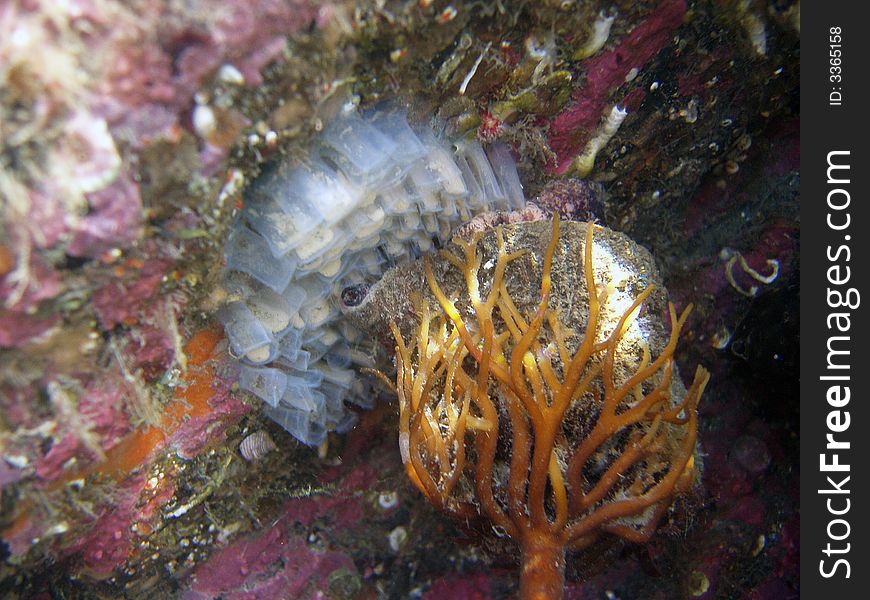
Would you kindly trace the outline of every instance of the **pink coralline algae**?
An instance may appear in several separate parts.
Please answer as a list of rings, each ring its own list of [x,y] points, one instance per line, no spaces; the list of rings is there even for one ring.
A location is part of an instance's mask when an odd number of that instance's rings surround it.
[[[40,488],[49,494],[57,493],[61,486],[72,486],[71,490],[90,489],[94,486],[107,485],[109,492],[88,505],[88,510],[74,519],[72,513],[59,523],[57,516],[45,516],[43,508],[28,501],[20,504],[15,527],[3,532],[3,538],[17,558],[22,559],[34,543],[44,541],[59,558],[80,557],[89,575],[102,579],[123,566],[139,551],[137,535],[149,535],[162,508],[174,497],[179,470],[159,466],[156,471],[147,469],[155,457],[165,458],[172,453],[184,460],[190,460],[222,442],[224,433],[250,409],[247,404],[229,394],[229,384],[212,371],[219,338],[208,331],[199,333],[184,349],[191,358],[176,398],[163,407],[159,426],[132,428],[128,418],[129,403],[148,401],[136,395],[143,392],[135,382],[115,373],[84,376],[75,381],[64,378],[66,389],[51,380],[47,387],[57,421],[52,425],[55,442],[42,456],[31,458],[40,451],[23,443],[38,440],[33,434],[23,434],[5,449],[18,457],[16,464],[32,464]],[[34,416],[17,411],[17,430],[32,429]],[[13,481],[20,478],[14,473],[4,473],[5,479]]]
[[[142,204],[137,185],[126,173],[106,187],[86,195],[90,212],[74,223],[71,229],[72,236],[67,249],[69,255],[94,258],[113,248],[127,248],[140,237],[142,224]]]
[[[0,347],[21,347],[29,341],[40,338],[58,324],[60,320],[57,315],[49,315],[44,317],[30,316],[23,317],[18,313],[0,308]]]
[[[377,488],[384,465],[374,466],[370,463],[373,439],[371,431],[360,436],[356,430],[350,434],[344,454],[348,459],[346,464],[325,469],[318,484],[334,488],[334,492],[289,500],[283,503],[269,519],[269,525],[253,533],[243,535],[214,550],[205,561],[195,567],[189,577],[182,581],[185,600],[206,600],[217,596],[246,600],[280,598],[357,597],[338,594],[334,587],[340,579],[350,583],[349,588],[359,584],[359,574],[350,550],[365,536],[373,521],[392,517],[372,515],[371,492]],[[316,531],[332,532],[327,536],[317,536]],[[370,539],[366,544],[376,545],[378,541]]]
[[[35,473],[42,481],[54,481],[67,472],[65,468],[74,457],[81,464],[105,459],[105,453],[118,443],[122,437],[130,431],[131,427],[124,409],[124,397],[132,392],[128,383],[119,376],[105,376],[101,378],[89,377],[87,381],[77,383],[83,389],[75,405],[56,406],[57,411],[63,418],[57,424],[58,432],[54,435],[58,440],[36,463]],[[55,399],[55,405],[60,404],[64,400],[71,403],[70,399]],[[64,392],[54,392],[60,396]]]
[[[229,383],[216,377],[212,386],[212,394],[208,401],[208,411],[204,414],[191,416],[183,421],[178,427],[168,441],[168,445],[182,458],[189,459],[194,457],[207,447],[223,442],[227,430],[236,424],[246,414],[251,411],[251,406],[242,401],[238,396],[229,392]]]
[[[155,492],[149,489],[148,478],[142,473],[129,478],[115,490],[112,496],[95,506],[91,506],[88,515],[80,522],[75,523],[75,535],[56,536],[66,532],[71,523],[61,520],[62,528],[46,529],[55,521],[54,517],[37,513],[20,517],[20,524],[11,531],[4,532],[4,540],[13,556],[23,557],[32,544],[44,538],[55,542],[55,552],[59,558],[76,557],[90,576],[100,579],[104,579],[123,566],[130,556],[139,551],[137,536],[133,524],[150,522],[154,520],[160,507],[166,503],[175,491],[171,480],[165,483]]]
[[[277,523],[265,534],[239,540],[213,555],[209,561],[196,569],[188,591],[181,597],[185,600],[206,600],[219,596],[228,600],[267,600],[275,598],[305,598],[328,597],[330,575],[342,570],[352,574],[356,571],[353,561],[348,556],[338,552],[311,549],[302,538],[291,534],[285,520]]]
[[[758,437],[750,435],[743,435],[736,439],[732,451],[732,456],[742,466],[751,473],[760,473],[767,469],[771,461],[771,457],[766,445],[762,439]]]
[[[131,328],[117,345],[126,358],[125,365],[131,373],[139,372],[147,383],[159,378],[179,359],[178,323],[185,300],[179,293],[167,293],[164,289],[164,283],[171,278],[174,259],[149,241],[145,243],[140,255],[148,258],[130,258],[115,264],[111,272],[111,278],[99,284],[92,297],[92,303],[100,327],[106,332],[121,327]]]
[[[477,232],[485,231],[501,225],[546,220],[550,215],[537,205],[530,203],[523,208],[511,211],[497,211],[485,212],[475,216],[471,220],[457,228],[453,235],[465,239],[469,239]]]
[[[592,181],[569,178],[555,180],[547,184],[537,197],[535,203],[550,213],[558,213],[561,219],[576,221],[595,221],[601,215],[604,204],[604,189],[602,185]]]
[[[154,310],[164,280],[172,264],[169,258],[157,255],[142,263],[138,270],[135,265],[122,268],[121,278],[114,278],[97,289],[93,296],[93,305],[101,326],[106,330],[110,330],[119,325],[128,325],[147,321],[148,309]]]
[[[350,492],[342,497],[310,498],[288,501],[280,511],[280,516],[267,531],[240,538],[212,554],[207,561],[194,569],[184,600],[202,600],[216,596],[241,600],[267,599],[280,597],[299,598],[329,597],[329,586],[336,574],[356,574],[356,567],[349,556],[336,550],[311,547],[304,536],[294,533],[294,527],[311,527],[315,520],[325,519],[333,523],[336,531],[358,528],[363,517],[359,501],[354,499],[353,490],[360,491],[352,482],[343,482],[342,487]]]
[[[30,206],[27,218],[34,226],[32,233],[32,245],[37,248],[51,248],[60,242],[67,233],[68,227],[66,212],[60,199],[61,192],[56,182],[44,181],[39,188],[29,189],[29,202]]]
[[[432,586],[423,596],[423,600],[441,600],[447,598],[454,600],[484,600],[493,597],[493,591],[489,580],[485,575],[477,574],[464,577],[451,576],[437,581]]]
[[[2,179],[6,227],[15,229],[19,238],[16,248],[19,257],[26,256],[28,247],[45,248],[72,242],[69,253],[80,256],[99,251],[99,242],[109,235],[116,236],[114,247],[127,245],[138,235],[138,223],[141,219],[141,201],[129,175],[121,175],[122,159],[108,124],[96,107],[93,85],[87,79],[95,69],[81,59],[93,37],[79,34],[87,19],[78,5],[69,4],[49,17],[39,10],[39,4],[7,3],[0,11],[0,59],[0,83],[8,92],[5,98],[8,109],[16,105],[30,108],[4,114],[3,151],[15,156],[15,168],[7,171]],[[115,221],[108,227],[106,221]]]
[[[47,332],[60,322],[59,316],[55,314],[40,314],[39,309],[42,302],[53,298],[61,292],[62,286],[60,274],[38,255],[31,255],[24,258],[29,262],[26,266],[13,269],[0,276],[0,347],[20,347]]]
[[[130,524],[150,522],[175,491],[170,481],[159,489],[157,494],[148,494],[149,484],[145,475],[139,475],[129,479],[111,504],[101,507],[89,525],[88,530],[63,551],[66,556],[81,556],[87,569],[93,576],[101,578],[107,577],[115,570],[123,566],[130,555],[138,551],[133,530]]]
[[[139,372],[144,381],[149,382],[158,380],[170,368],[175,364],[178,357],[176,355],[177,350],[171,333],[164,326],[141,324],[134,335],[127,336],[127,342],[123,348],[125,354],[129,357],[127,366],[133,372]],[[165,307],[166,313],[172,311],[172,307]]]
[[[128,10],[120,3],[93,5],[74,1],[49,19],[36,4],[7,3],[0,11],[0,64],[0,83],[10,91],[10,102],[20,95],[20,103],[33,107],[30,121],[4,123],[5,147],[31,159],[4,180],[2,191],[12,209],[5,217],[5,226],[22,238],[14,249],[19,258],[26,257],[30,248],[50,248],[61,244],[70,256],[94,258],[109,250],[128,248],[142,236],[143,203],[133,169],[139,159],[136,153],[158,139],[178,139],[178,127],[191,127],[187,120],[197,92],[210,84],[210,79],[223,64],[234,65],[247,86],[261,83],[260,70],[282,53],[287,35],[310,23],[318,13],[314,3],[260,0],[242,5],[222,0],[200,0],[182,5],[158,2]]]
[[[513,557],[498,555],[499,539],[490,538],[489,552],[446,543],[468,535],[427,510],[403,479],[388,407],[363,414],[353,432],[329,438],[318,457],[253,414],[250,400],[236,390],[219,333],[206,344],[190,344],[225,290],[215,290],[222,237],[243,190],[269,158],[293,154],[350,94],[364,109],[400,90],[423,117],[457,114],[451,126],[469,125],[481,139],[506,142],[519,152],[527,191],[541,190],[537,206],[482,216],[465,230],[546,217],[546,208],[571,219],[599,219],[657,243],[676,300],[697,303],[685,352],[716,369],[702,434],[707,464],[697,504],[668,516],[661,535],[644,553],[618,548],[569,574],[567,598],[683,598],[687,573],[700,572],[710,580],[709,596],[778,600],[795,596],[799,545],[793,420],[759,417],[781,404],[769,400],[770,385],[754,387],[742,379],[750,365],[746,314],[796,280],[799,231],[782,192],[768,201],[758,195],[795,178],[799,160],[798,125],[786,95],[796,93],[797,34],[782,24],[794,1],[753,5],[770,32],[765,58],[740,45],[731,2],[691,5],[683,0],[653,0],[601,13],[614,18],[612,34],[585,59],[572,52],[600,8],[590,3],[510,2],[484,20],[469,15],[470,3],[401,2],[332,4],[310,0],[143,0],[130,5],[119,0],[0,1],[0,372],[2,531],[5,576],[0,585],[27,597],[117,595],[160,597],[171,589],[187,600],[383,596],[483,600],[514,595]],[[547,185],[545,171],[565,172],[616,104],[629,113],[589,180],[560,179]],[[269,432],[277,448],[257,463],[258,449],[239,445],[247,431]],[[531,61],[530,39],[547,40],[546,58]],[[711,345],[722,325],[742,344]],[[398,551],[390,547],[386,533],[401,529],[409,535]],[[508,95],[521,120],[495,110]],[[697,122],[673,117],[694,100]],[[430,85],[441,69],[454,74],[448,87]],[[776,260],[778,279],[761,284],[751,271],[767,276]],[[460,80],[470,76],[463,98],[451,109]],[[737,142],[743,133],[754,137],[751,149]],[[528,81],[532,68],[546,83]],[[549,78],[555,69],[571,77]]]
[[[191,106],[193,94],[224,64],[234,64],[248,85],[259,85],[262,81],[260,70],[280,55],[285,45],[285,36],[311,23],[318,11],[314,2],[262,0],[241,4],[217,0],[197,0],[183,5],[154,4],[146,15],[125,14],[120,27],[114,26],[114,32],[106,41],[107,49],[119,59],[106,65],[107,74],[99,90],[103,105],[113,123],[143,122],[136,113],[143,110],[152,114],[157,107],[163,107],[176,114]],[[132,114],[122,109],[130,106],[138,108]]]

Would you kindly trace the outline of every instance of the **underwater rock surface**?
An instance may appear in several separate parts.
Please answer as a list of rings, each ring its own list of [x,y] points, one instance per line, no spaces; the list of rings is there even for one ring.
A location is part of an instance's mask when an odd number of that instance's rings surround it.
[[[625,349],[627,354],[637,354],[645,343],[653,355],[660,353],[667,340],[668,329],[663,320],[667,314],[667,293],[651,253],[623,234],[596,225],[593,246],[593,266],[596,282],[608,291],[596,342],[604,342],[612,333],[616,322],[639,294],[649,286],[654,286],[642,313],[631,326],[634,334]],[[418,326],[419,317],[414,298],[422,293],[429,302],[435,302],[428,285],[422,260],[386,271],[361,304],[347,311],[351,322],[369,332],[382,336],[384,346],[391,354],[394,344],[388,323],[394,320],[405,337]],[[567,329],[579,337],[587,324],[589,299],[583,272],[583,243],[587,223],[563,222],[561,239],[553,258],[550,309],[559,314]],[[551,237],[552,224],[548,219],[502,226],[505,252],[526,251],[528,255],[507,267],[505,279],[506,289],[522,315],[534,314],[538,304],[544,254]],[[469,315],[473,312],[467,300],[465,274],[436,254],[431,259],[432,270],[445,295],[454,300],[460,313]],[[483,298],[490,292],[490,278],[498,256],[496,229],[491,227],[479,240],[480,293]],[[445,246],[446,251],[463,256],[460,246],[453,242]]]
[[[714,373],[700,407],[699,436],[706,457],[699,495],[683,497],[649,544],[637,547],[618,541],[567,557],[566,595],[573,599],[718,597],[780,600],[798,597],[798,441],[799,111],[800,4],[794,0],[735,2],[668,0],[608,3],[593,0],[478,3],[455,0],[299,0],[79,1],[63,2],[0,2],[0,514],[0,596],[14,598],[79,597],[256,597],[258,589],[306,590],[299,595],[337,597],[506,598],[516,594],[516,553],[489,529],[469,531],[437,513],[407,480],[396,444],[397,410],[381,402],[345,435],[331,434],[324,458],[264,416],[259,399],[238,389],[240,368],[214,315],[225,301],[224,254],[229,226],[266,166],[305,156],[348,101],[366,110],[394,101],[409,107],[408,123],[444,122],[448,138],[504,143],[516,159],[527,198],[538,197],[565,216],[598,221],[650,248],[676,305],[696,304],[675,359],[684,369],[702,363]],[[240,453],[244,438],[265,430],[278,447],[252,463]],[[597,151],[591,171],[581,183],[553,172]],[[369,282],[343,289],[338,301],[353,307],[368,295]],[[509,219],[489,213],[474,219],[470,231]],[[628,111],[606,144],[607,115]],[[303,561],[287,560],[288,548],[303,549]],[[256,289],[276,293],[250,276]]]

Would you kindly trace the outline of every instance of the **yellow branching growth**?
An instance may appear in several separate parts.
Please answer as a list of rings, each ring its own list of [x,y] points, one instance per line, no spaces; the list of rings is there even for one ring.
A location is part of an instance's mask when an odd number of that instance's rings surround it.
[[[424,298],[417,298],[419,325],[407,344],[395,323],[390,323],[396,341],[397,391],[400,409],[400,450],[409,478],[437,508],[464,518],[480,514],[521,544],[524,560],[520,594],[525,598],[561,598],[565,548],[583,548],[605,532],[635,542],[648,540],[676,494],[686,490],[693,480],[698,403],[710,374],[699,366],[690,389],[680,401],[671,400],[674,349],[692,306],[679,315],[669,303],[671,333],[663,351],[654,359],[645,346],[636,372],[617,376],[617,348],[653,288],[646,288],[623,313],[607,340],[596,342],[607,294],[593,281],[593,225],[587,225],[582,270],[590,303],[586,330],[573,352],[566,341],[570,335],[550,305],[552,261],[560,238],[560,222],[554,219],[552,236],[544,257],[539,303],[533,314],[521,314],[508,292],[505,271],[523,252],[507,253],[502,231],[497,230],[498,255],[486,297],[480,293],[478,236],[470,241],[455,240],[465,256],[443,252],[443,257],[464,274],[468,296],[467,318],[443,292],[428,261],[424,264],[427,282],[441,309],[434,313]],[[582,440],[571,434],[565,416],[577,416],[571,405],[582,402],[590,406]]]

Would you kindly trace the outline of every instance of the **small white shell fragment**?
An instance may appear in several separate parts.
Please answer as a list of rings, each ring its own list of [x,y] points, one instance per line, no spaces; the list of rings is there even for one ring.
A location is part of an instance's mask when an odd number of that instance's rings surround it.
[[[382,510],[390,510],[398,506],[399,500],[398,495],[394,490],[389,492],[382,492],[378,497],[378,504]]]
[[[398,526],[388,534],[388,540],[390,548],[393,553],[398,553],[409,537],[406,528],[402,526]]]
[[[207,105],[197,105],[194,109],[192,119],[194,129],[201,138],[206,139],[213,135],[217,128],[217,119],[213,109]]]
[[[243,75],[236,67],[228,63],[224,63],[219,69],[217,75],[218,80],[223,81],[221,82],[237,85],[244,85],[245,79]]]

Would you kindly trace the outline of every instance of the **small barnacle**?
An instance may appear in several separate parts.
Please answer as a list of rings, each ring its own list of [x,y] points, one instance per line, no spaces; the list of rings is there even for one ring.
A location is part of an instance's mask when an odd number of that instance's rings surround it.
[[[713,348],[721,350],[727,347],[731,341],[733,333],[722,324],[713,335],[711,341],[711,345]]]
[[[378,505],[384,510],[390,510],[398,506],[399,500],[398,494],[394,491],[379,493],[378,500]]]
[[[555,41],[551,36],[545,37],[543,41],[537,36],[533,34],[527,37],[524,44],[528,57],[536,61],[540,61],[547,60],[555,51]]]
[[[27,457],[23,455],[17,454],[6,454],[1,458],[8,464],[13,467],[17,469],[23,469],[29,466],[29,461]]]
[[[393,553],[398,553],[407,540],[408,538],[408,533],[406,528],[402,526],[398,526],[391,531],[388,535],[388,540],[390,548]]]
[[[679,110],[679,115],[683,117],[687,123],[691,124],[696,122],[698,118],[698,112],[699,104],[697,98],[692,98],[687,105],[686,108]]]
[[[78,188],[83,192],[92,192],[103,188],[117,178],[123,164],[112,136],[104,119],[98,118],[91,114],[81,110],[75,112],[65,125],[65,141],[69,155],[80,157],[71,168]]]
[[[212,105],[203,102],[197,104],[192,113],[192,123],[198,136],[215,147],[226,148],[236,142],[239,135],[244,127],[248,122],[242,114],[231,108]]]
[[[69,525],[67,521],[61,521],[56,523],[50,527],[45,531],[45,536],[51,536],[60,535],[67,532],[69,529]]]
[[[689,574],[688,589],[692,596],[697,597],[704,595],[708,591],[710,584],[708,577],[703,572],[695,570]]]

